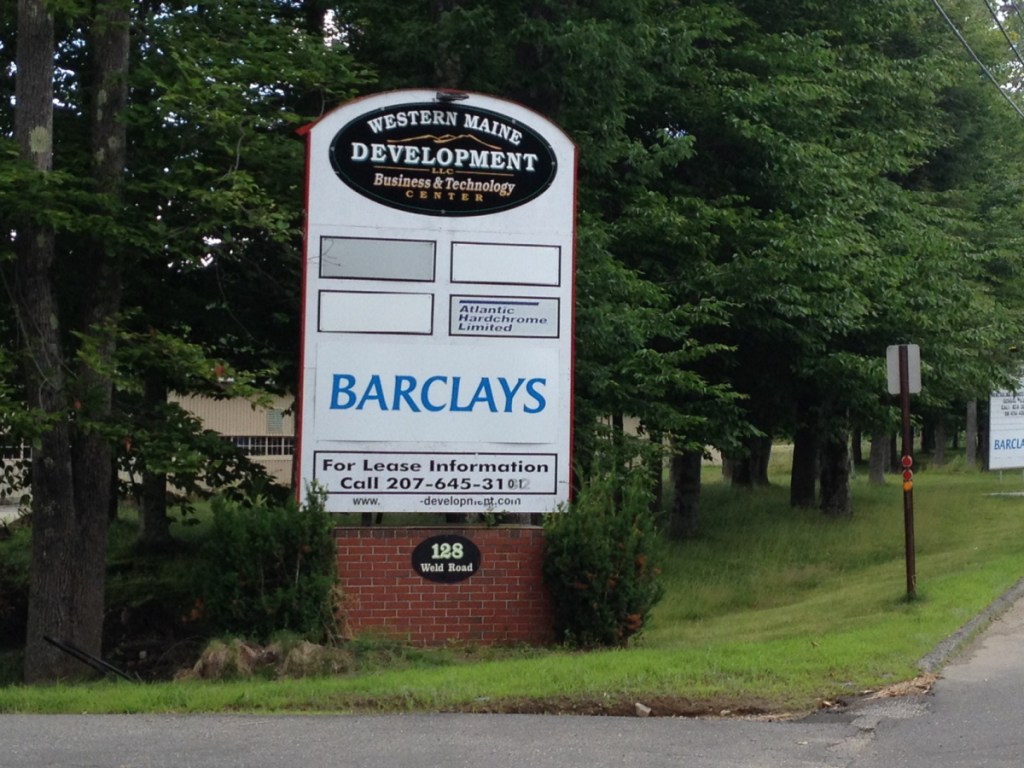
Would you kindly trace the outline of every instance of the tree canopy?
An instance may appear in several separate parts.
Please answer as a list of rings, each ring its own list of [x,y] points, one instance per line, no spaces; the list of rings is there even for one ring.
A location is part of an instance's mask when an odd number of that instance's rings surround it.
[[[395,2],[351,2],[342,17],[355,57],[378,71],[380,87],[431,85],[497,92],[519,100],[559,121],[579,144],[581,157],[577,440],[598,413],[630,413],[652,432],[673,437],[677,447],[717,445],[743,461],[753,459],[758,443],[775,436],[811,435],[845,444],[851,425],[867,429],[891,420],[891,405],[884,395],[884,350],[892,343],[915,342],[925,349],[931,403],[946,410],[985,393],[996,379],[1014,370],[1015,300],[995,283],[991,269],[1015,263],[1013,229],[992,227],[992,215],[1013,217],[1017,204],[1011,181],[1021,124],[932,6],[907,0],[847,3],[841,8],[814,3],[718,2],[667,3],[649,0],[585,6],[534,1],[514,8],[483,0],[405,6]],[[1012,51],[998,45],[996,26],[961,3],[971,36],[990,62],[1011,73]],[[850,512],[841,495],[834,512]]]

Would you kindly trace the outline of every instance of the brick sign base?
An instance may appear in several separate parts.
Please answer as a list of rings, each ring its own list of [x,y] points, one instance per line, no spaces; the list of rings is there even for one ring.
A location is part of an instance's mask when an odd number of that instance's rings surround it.
[[[455,527],[419,528],[368,527],[335,529],[338,552],[338,573],[345,599],[344,607],[347,630],[353,634],[372,632],[426,646],[457,642],[488,644],[544,644],[554,641],[552,604],[542,576],[544,540],[543,528],[522,526],[490,528]],[[418,545],[433,536],[463,536],[480,548],[480,568],[468,578],[455,583],[440,583],[426,579],[413,569],[412,554]]]

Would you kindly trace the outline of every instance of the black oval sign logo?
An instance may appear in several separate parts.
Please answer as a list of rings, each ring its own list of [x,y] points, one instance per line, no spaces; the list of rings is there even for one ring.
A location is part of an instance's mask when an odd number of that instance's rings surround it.
[[[435,582],[448,583],[458,582],[468,578],[478,571],[481,563],[481,554],[479,549],[472,541],[462,536],[451,534],[430,537],[417,545],[412,554],[412,566],[414,571],[424,578]]]
[[[410,212],[439,216],[467,216],[491,214],[517,207],[541,195],[555,179],[557,162],[553,149],[539,134],[521,122],[494,112],[460,104],[427,102],[392,106],[369,112],[346,124],[333,138],[329,150],[332,167],[341,180],[356,192],[383,205]]]

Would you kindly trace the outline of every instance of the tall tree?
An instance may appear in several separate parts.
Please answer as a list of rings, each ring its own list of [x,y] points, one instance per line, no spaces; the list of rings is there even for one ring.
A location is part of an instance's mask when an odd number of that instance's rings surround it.
[[[51,273],[55,256],[54,229],[40,218],[19,217],[13,222],[17,228],[15,242],[16,258],[12,291],[22,345],[28,404],[47,417],[50,424],[41,431],[33,447],[33,512],[37,533],[33,538],[28,633],[36,641],[26,656],[26,681],[70,674],[71,662],[63,660],[55,649],[47,653],[42,634],[51,631],[94,651],[100,647],[94,622],[78,611],[83,605],[68,590],[87,584],[76,571],[82,560],[78,547],[93,540],[89,522],[76,520],[73,495],[69,426],[62,416],[68,407],[65,367],[57,321],[58,314]],[[42,0],[19,0],[15,132],[21,157],[40,175],[51,173],[53,166],[53,129],[54,19]]]
[[[16,219],[16,259],[13,284],[14,303],[23,350],[28,405],[39,413],[40,426],[32,442],[32,496],[33,528],[28,627],[24,674],[27,682],[59,679],[71,674],[74,662],[44,640],[52,635],[98,655],[102,639],[107,520],[112,465],[109,443],[99,427],[110,413],[111,380],[92,366],[68,356],[61,327],[69,321],[57,292],[55,232],[47,220],[54,214],[44,206],[33,216],[23,214]],[[92,171],[91,189],[100,205],[116,209],[124,170],[125,146],[122,115],[125,104],[128,30],[126,1],[112,0],[94,5],[94,69],[88,82],[93,86],[90,112]],[[19,0],[15,132],[22,156],[37,174],[46,175],[53,170],[54,122],[53,116],[55,24],[45,2]],[[83,265],[82,315],[70,323],[83,334],[110,320],[120,305],[116,243],[97,238],[88,250],[90,261]]]
[[[200,431],[185,435],[191,422],[165,399],[170,390],[222,397],[239,393],[240,370],[259,372],[259,383],[270,390],[296,391],[299,300],[301,285],[302,143],[291,139],[293,130],[349,96],[360,75],[343,45],[325,45],[327,3],[265,0],[199,5],[161,3],[138,11],[129,128],[133,227],[141,244],[128,283],[127,303],[143,308],[130,324],[136,341],[155,340],[151,351],[139,350],[126,365],[137,375],[136,385],[121,393],[117,404],[129,418],[126,433],[133,439],[130,459],[140,481],[141,544],[158,548],[171,544],[163,473],[183,465],[174,455],[174,443],[185,440],[195,456],[206,451],[221,466],[220,454]],[[171,345],[192,362],[184,365],[165,345],[168,335],[191,341],[199,350]],[[227,364],[235,379],[232,386],[210,374],[215,359]],[[195,463],[186,477],[177,486],[195,490],[192,477],[216,485]]]
[[[138,410],[144,379],[171,367],[154,363],[158,350],[175,352],[174,362],[203,367],[164,381],[223,392],[217,381],[238,365],[295,369],[302,165],[301,145],[289,136],[297,125],[317,117],[330,102],[346,97],[355,76],[345,47],[326,43],[324,3],[251,0],[233,4],[133,3],[123,0],[55,4],[18,0],[17,55],[15,94],[0,103],[0,125],[7,134],[11,103],[21,163],[0,168],[0,198],[7,231],[16,231],[16,259],[4,268],[23,348],[26,401],[34,419],[17,418],[19,404],[4,403],[3,426],[17,425],[32,446],[33,550],[29,637],[25,673],[27,680],[52,680],[73,673],[75,663],[44,642],[44,635],[67,640],[96,655],[101,651],[104,567],[114,445],[131,445],[140,453],[155,429],[164,431],[149,447],[179,438],[177,459],[191,471],[197,451],[208,451],[214,465],[224,466],[224,455],[197,427],[165,407]],[[11,37],[0,40],[0,54],[8,55]],[[155,467],[158,450],[147,452]],[[131,47],[131,28],[140,33]]]

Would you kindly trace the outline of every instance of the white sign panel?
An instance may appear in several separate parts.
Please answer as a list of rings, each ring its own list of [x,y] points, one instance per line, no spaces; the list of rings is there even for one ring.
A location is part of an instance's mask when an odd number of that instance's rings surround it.
[[[901,347],[906,349],[907,357],[907,366],[908,394],[917,394],[921,392],[922,387],[920,346],[913,344],[907,345],[892,345],[887,347],[887,385],[889,394],[901,394],[901,388],[899,364],[899,356]]]
[[[407,344],[385,345],[353,340],[330,339],[318,345],[313,405],[317,414],[311,431],[317,442],[328,443],[343,435],[346,441],[397,443],[409,441],[489,443],[497,435],[502,443],[552,444],[558,437],[559,363],[557,350],[526,348],[513,357],[501,354],[496,344],[458,347]]]
[[[1021,389],[1017,392],[1004,391],[993,393],[990,398],[989,462],[989,469],[1024,468],[1024,381]]]
[[[576,148],[557,126],[520,105],[482,95],[415,90],[384,93],[348,103],[302,131],[307,141],[307,212],[304,281],[302,386],[300,399],[298,483],[302,494],[313,481],[327,492],[328,509],[339,512],[552,512],[570,497],[575,180]]]

